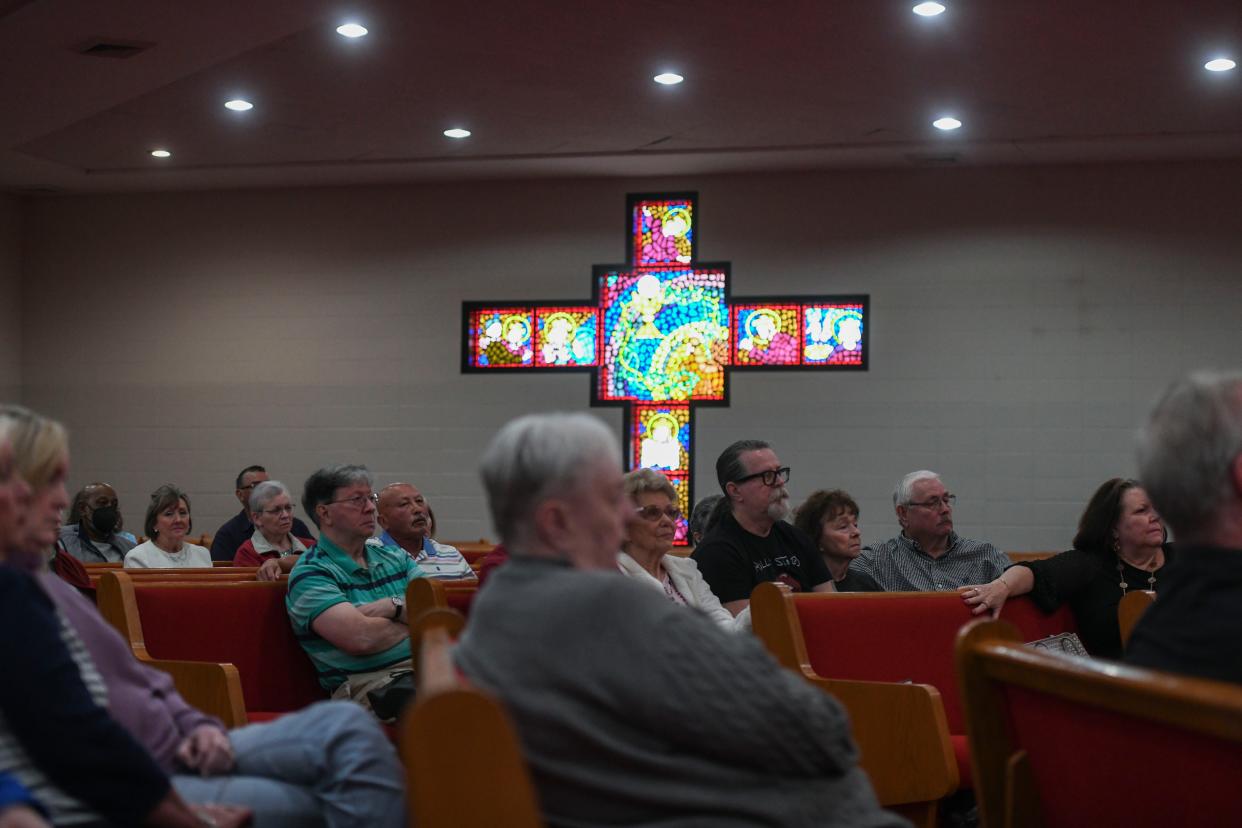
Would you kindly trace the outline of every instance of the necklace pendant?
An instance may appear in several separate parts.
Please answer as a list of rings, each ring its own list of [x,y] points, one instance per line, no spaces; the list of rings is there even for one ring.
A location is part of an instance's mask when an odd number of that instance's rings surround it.
[[[1119,583],[1120,588],[1124,591],[1124,590],[1128,589],[1128,583],[1123,580]]]

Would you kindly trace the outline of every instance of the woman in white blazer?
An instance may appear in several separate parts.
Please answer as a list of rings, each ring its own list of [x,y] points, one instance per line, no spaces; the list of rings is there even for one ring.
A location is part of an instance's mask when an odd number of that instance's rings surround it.
[[[681,516],[673,486],[661,473],[642,467],[625,475],[625,490],[634,503],[637,519],[629,522],[626,539],[618,559],[619,567],[624,574],[662,592],[670,601],[695,608],[705,613],[719,625],[730,630],[749,629],[750,623],[749,611],[735,617],[723,607],[706,582],[692,559],[671,554],[678,521]]]

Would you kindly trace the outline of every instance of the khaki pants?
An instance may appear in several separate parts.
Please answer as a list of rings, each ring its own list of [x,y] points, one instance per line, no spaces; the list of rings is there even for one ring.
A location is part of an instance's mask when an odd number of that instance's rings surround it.
[[[407,660],[377,671],[365,672],[351,674],[349,678],[335,689],[332,694],[332,699],[336,700],[349,699],[370,710],[371,706],[367,694],[371,691],[386,685],[402,674],[413,671],[412,660]]]

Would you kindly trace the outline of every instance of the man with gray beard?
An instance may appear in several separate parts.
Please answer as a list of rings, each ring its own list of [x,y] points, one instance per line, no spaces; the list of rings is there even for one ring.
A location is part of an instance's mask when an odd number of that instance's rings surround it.
[[[800,530],[784,521],[788,513],[788,493],[785,487],[790,475],[789,467],[783,466],[768,443],[757,440],[741,440],[727,447],[716,462],[717,478],[725,497],[718,506],[720,518],[691,555],[705,579],[724,607],[736,616],[748,607],[751,593],[757,584],[767,581],[784,582],[796,591],[834,591],[831,575],[814,542]]]

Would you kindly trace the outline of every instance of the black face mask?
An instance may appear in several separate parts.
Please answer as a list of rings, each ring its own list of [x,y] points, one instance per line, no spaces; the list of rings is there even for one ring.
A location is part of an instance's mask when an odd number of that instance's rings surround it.
[[[106,506],[93,510],[91,517],[91,523],[92,527],[99,535],[110,536],[114,531],[118,521],[118,515],[119,509],[115,506]]]

